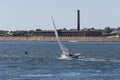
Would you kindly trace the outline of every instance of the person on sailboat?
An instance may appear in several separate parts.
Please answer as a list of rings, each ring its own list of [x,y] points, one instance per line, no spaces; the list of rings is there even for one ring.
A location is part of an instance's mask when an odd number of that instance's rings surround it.
[[[68,56],[73,57],[73,54],[69,54]]]

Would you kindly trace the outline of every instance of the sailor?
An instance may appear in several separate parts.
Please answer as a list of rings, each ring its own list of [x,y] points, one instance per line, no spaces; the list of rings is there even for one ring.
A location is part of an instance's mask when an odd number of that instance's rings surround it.
[[[70,54],[68,55],[72,57],[73,55],[74,54]]]

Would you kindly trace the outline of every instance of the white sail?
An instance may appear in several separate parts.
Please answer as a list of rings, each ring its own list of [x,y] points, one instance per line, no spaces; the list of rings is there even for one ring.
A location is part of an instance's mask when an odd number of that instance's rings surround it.
[[[53,17],[52,16],[52,20],[54,27],[56,38],[60,48],[62,50],[62,54],[67,55],[69,54],[69,52],[68,48],[67,48],[63,45],[59,39],[59,38],[56,27],[54,21]]]

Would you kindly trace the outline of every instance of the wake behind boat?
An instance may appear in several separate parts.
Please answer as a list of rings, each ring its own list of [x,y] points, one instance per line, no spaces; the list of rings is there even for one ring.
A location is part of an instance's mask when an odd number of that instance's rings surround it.
[[[62,50],[62,54],[60,58],[61,59],[80,59],[80,53],[74,54],[69,52],[69,49],[64,46],[59,39],[59,38],[55,24],[53,17],[52,16],[52,20],[54,28],[57,41],[61,50]]]

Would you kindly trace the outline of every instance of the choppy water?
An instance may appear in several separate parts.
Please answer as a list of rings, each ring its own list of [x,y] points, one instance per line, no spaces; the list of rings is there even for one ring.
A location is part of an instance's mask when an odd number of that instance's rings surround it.
[[[0,80],[120,80],[120,43],[118,42],[65,42],[63,43],[66,47],[70,49],[70,52],[79,53],[81,53],[81,56],[84,57],[80,60],[64,60],[58,59],[61,55],[61,51],[56,42],[0,42]],[[25,52],[28,52],[28,54],[25,54]]]

